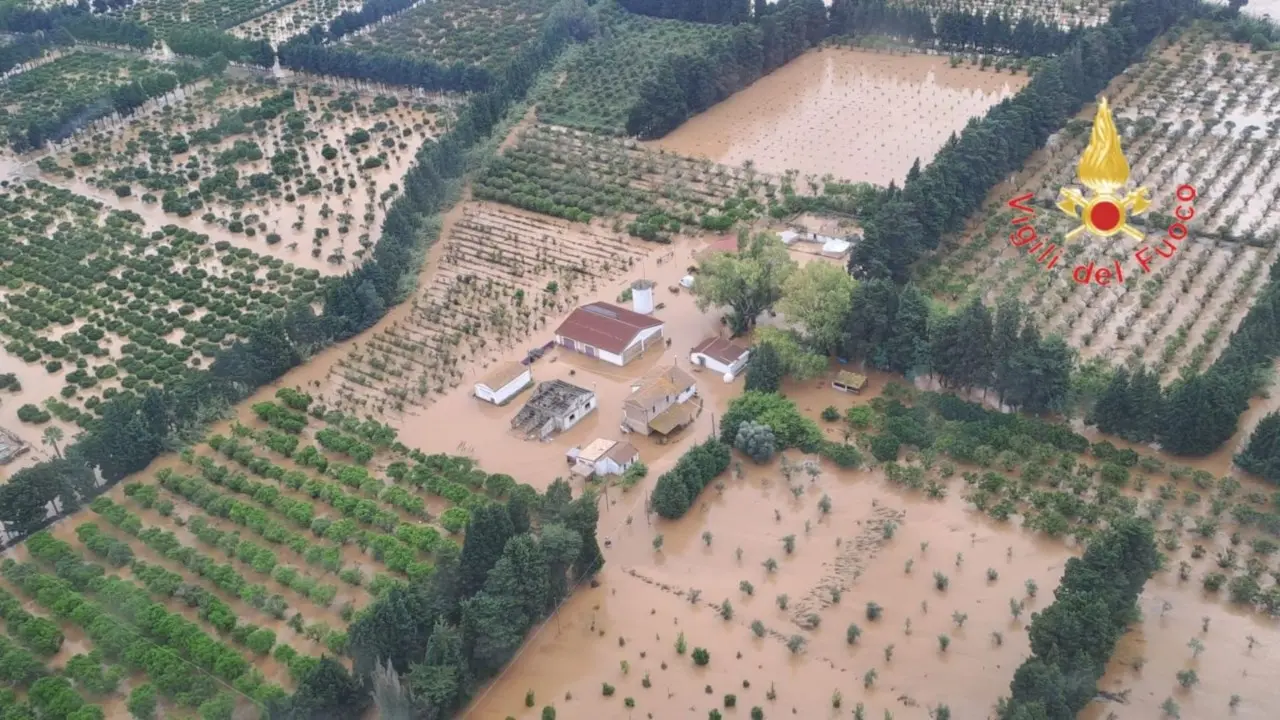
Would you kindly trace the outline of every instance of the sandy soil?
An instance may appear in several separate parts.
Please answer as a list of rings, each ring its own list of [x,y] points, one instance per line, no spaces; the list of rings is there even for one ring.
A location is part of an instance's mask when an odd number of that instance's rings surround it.
[[[902,182],[916,157],[924,167],[953,132],[959,132],[971,117],[980,116],[992,105],[1020,89],[1029,79],[1024,75],[999,74],[967,68],[950,68],[947,57],[885,54],[833,48],[808,52],[709,110],[693,118],[662,139],[648,144],[676,153],[706,157],[723,164],[737,166],[749,160],[760,170],[779,175],[792,168],[802,173],[887,185],[890,181]]]

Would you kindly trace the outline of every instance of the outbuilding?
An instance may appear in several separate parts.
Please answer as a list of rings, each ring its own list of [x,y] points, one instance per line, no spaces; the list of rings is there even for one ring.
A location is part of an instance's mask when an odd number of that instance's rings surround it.
[[[475,384],[474,393],[477,398],[498,405],[503,405],[533,383],[531,367],[515,361],[503,363],[496,367],[481,380]]]
[[[545,439],[553,433],[565,431],[574,426],[597,407],[597,399],[594,391],[557,379],[539,383],[532,396],[511,421],[512,428],[525,434],[527,438]]]
[[[865,387],[867,380],[866,376],[861,374],[844,371],[840,371],[832,382],[832,386],[834,389],[849,393],[858,393]]]
[[[635,447],[627,442],[600,438],[595,440],[584,448],[573,448],[568,451],[567,456],[572,464],[571,473],[588,479],[594,476],[621,475],[630,467],[639,460],[639,454]]]
[[[555,342],[562,347],[596,358],[617,366],[624,366],[644,352],[648,348],[661,343],[664,325],[663,321],[654,317],[603,302],[596,302],[576,308],[561,324],[555,332]]]
[[[727,381],[732,381],[741,371],[749,361],[750,352],[747,348],[717,336],[704,339],[690,351],[690,361],[693,366],[706,368],[724,376]]]

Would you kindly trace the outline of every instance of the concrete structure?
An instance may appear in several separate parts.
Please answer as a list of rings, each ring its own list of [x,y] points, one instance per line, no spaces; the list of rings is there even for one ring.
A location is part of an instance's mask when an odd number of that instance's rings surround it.
[[[634,312],[644,315],[651,315],[654,310],[654,292],[655,282],[647,279],[640,279],[635,281],[631,284],[633,308]]]
[[[629,442],[604,439],[596,439],[584,448],[572,448],[566,454],[572,466],[571,473],[588,479],[594,476],[621,475],[632,465],[639,461],[639,452]]]
[[[6,464],[30,450],[29,445],[23,441],[16,435],[0,427],[0,465]]]
[[[723,375],[726,381],[732,381],[748,362],[750,354],[748,349],[730,341],[719,337],[713,336],[702,341],[691,350],[689,362],[696,367],[704,367]]]
[[[502,405],[533,383],[531,367],[513,361],[500,364],[475,385],[474,393],[477,398],[498,405]]]
[[[861,391],[866,384],[867,380],[866,376],[859,374],[846,371],[840,371],[832,382],[832,387],[843,392],[847,392],[856,393]]]
[[[561,346],[618,366],[624,366],[649,347],[661,343],[664,324],[662,320],[603,302],[597,302],[582,306],[573,311],[555,331],[555,343]]]
[[[697,415],[698,408],[696,403],[690,402],[697,393],[695,381],[689,374],[673,365],[663,368],[654,374],[632,385],[632,393],[623,404],[623,417],[622,428],[624,432],[636,432],[647,435],[655,432],[666,436],[691,423]]]
[[[553,433],[569,429],[597,407],[596,393],[558,379],[539,383],[532,396],[511,421],[511,428],[524,433],[527,438],[536,436],[540,439],[545,439]]]

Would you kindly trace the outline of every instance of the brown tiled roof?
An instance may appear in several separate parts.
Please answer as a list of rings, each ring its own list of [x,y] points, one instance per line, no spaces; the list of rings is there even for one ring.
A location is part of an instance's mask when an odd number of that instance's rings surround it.
[[[624,401],[624,405],[634,405],[642,408],[654,405],[657,399],[669,396],[674,397],[695,384],[695,380],[686,372],[673,365],[667,367],[643,380],[639,387]]]
[[[493,391],[503,388],[530,368],[518,362],[511,361],[498,365],[479,382]]]
[[[666,435],[690,423],[693,419],[694,408],[692,402],[682,404],[674,404],[656,416],[650,421],[649,426],[653,431]]]
[[[691,352],[705,355],[726,365],[730,365],[735,362],[745,353],[747,349],[729,340],[714,336],[706,339],[693,348]]]
[[[628,442],[624,441],[617,441],[604,456],[621,465],[631,461],[636,458],[637,452],[636,448]]]
[[[654,317],[643,315],[605,302],[596,302],[576,308],[555,331],[556,335],[568,338],[614,354],[620,354],[641,331],[663,325],[663,321]]]

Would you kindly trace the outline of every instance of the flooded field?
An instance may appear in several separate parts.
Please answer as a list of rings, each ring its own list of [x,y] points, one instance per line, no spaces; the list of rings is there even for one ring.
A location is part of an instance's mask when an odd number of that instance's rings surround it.
[[[351,82],[275,83],[233,81],[205,86],[179,102],[110,130],[76,138],[37,162],[41,178],[123,209],[135,211],[156,227],[172,223],[234,245],[257,250],[327,275],[349,271],[377,240],[382,218],[420,144],[442,133],[452,101],[443,97],[424,98],[392,91],[366,92]],[[178,190],[197,189],[206,200],[191,200]]]
[[[824,464],[816,477],[793,481],[805,488],[799,498],[788,492],[787,472],[776,462],[761,468],[742,458],[742,471],[722,476],[723,489],[708,489],[687,517],[672,523],[645,514],[643,486],[615,498],[601,518],[601,534],[612,539],[599,588],[581,588],[526,646],[520,658],[472,705],[468,718],[538,717],[523,705],[527,691],[536,696],[536,708],[554,703],[560,718],[595,718],[620,713],[625,698],[634,698],[636,711],[663,717],[721,709],[731,693],[740,712],[757,705],[770,717],[843,717],[861,703],[868,717],[931,718],[942,703],[957,717],[988,717],[1027,651],[1026,622],[1050,601],[1065,560],[1079,548],[992,520],[966,502],[965,482],[953,479],[944,500],[893,488],[882,470],[846,472]],[[1208,560],[1235,547],[1226,527],[1207,540],[1191,529],[1189,511],[1160,521],[1168,568],[1149,583],[1141,600],[1143,620],[1122,640],[1101,687],[1104,692],[1082,717],[1158,717],[1167,698],[1181,705],[1183,717],[1226,717],[1230,703],[1234,717],[1269,718],[1277,701],[1273,620],[1202,589],[1200,581],[1221,567]],[[811,417],[824,405],[850,402],[820,383],[786,388]],[[698,667],[676,647],[682,634],[687,650],[703,646],[712,654],[707,667]],[[1155,508],[1160,472],[1133,493]],[[1187,668],[1197,670],[1198,684],[1184,690],[1174,676]],[[884,608],[876,621],[867,617],[868,602]],[[650,478],[670,466],[666,459],[650,467]],[[816,506],[824,494],[832,501],[829,515]],[[793,635],[803,639],[798,651],[788,649]],[[721,609],[727,599],[734,609],[728,620]],[[775,572],[761,566],[771,558],[779,564]],[[794,536],[795,551],[786,551],[786,536]],[[609,697],[600,691],[605,683],[616,687]],[[1259,489],[1246,480],[1240,494]]]
[[[249,39],[265,39],[273,44],[277,45],[317,24],[326,25],[343,12],[359,10],[364,4],[364,0],[299,0],[249,20],[228,30],[230,34]]]
[[[1280,94],[1268,79],[1280,66],[1271,54],[1251,54],[1248,46],[1214,41],[1200,26],[1116,79],[1107,92],[1131,167],[1131,184],[1149,188],[1152,204],[1139,227],[1146,240],[1138,242],[1121,233],[1103,240],[1087,234],[1068,241],[1064,234],[1080,223],[1054,207],[1060,187],[1079,185],[1076,165],[1088,141],[1094,110],[1092,105],[1050,143],[990,205],[980,226],[975,224],[959,248],[930,271],[925,284],[937,295],[954,300],[980,291],[990,303],[1002,297],[1019,297],[1039,314],[1043,330],[1063,334],[1086,358],[1101,357],[1116,363],[1143,361],[1171,381],[1181,370],[1204,368],[1221,353],[1229,336],[1249,308],[1276,255],[1280,226],[1268,210],[1280,195],[1280,184],[1267,168],[1280,161],[1272,113],[1280,104]],[[1033,192],[1037,235],[1065,249],[1056,268],[1049,270],[1008,241],[1013,213],[1005,204],[1012,196]],[[1119,263],[1125,281],[1104,286],[1074,281],[1073,271],[1093,260],[1098,267]],[[1195,209],[1184,240],[1164,242],[1177,213],[1187,213],[1186,205]],[[1190,73],[1197,77],[1173,94],[1154,90]],[[1192,187],[1178,200],[1178,187]]]
[[[827,48],[808,52],[648,145],[683,155],[704,157],[725,165],[740,166],[748,162],[761,171],[779,175],[791,169],[807,175],[886,185],[892,181],[902,182],[915,159],[925,166],[953,132],[959,132],[970,118],[983,115],[989,107],[1023,87],[1028,77],[962,67],[951,68],[947,57],[885,54],[835,48]]]

